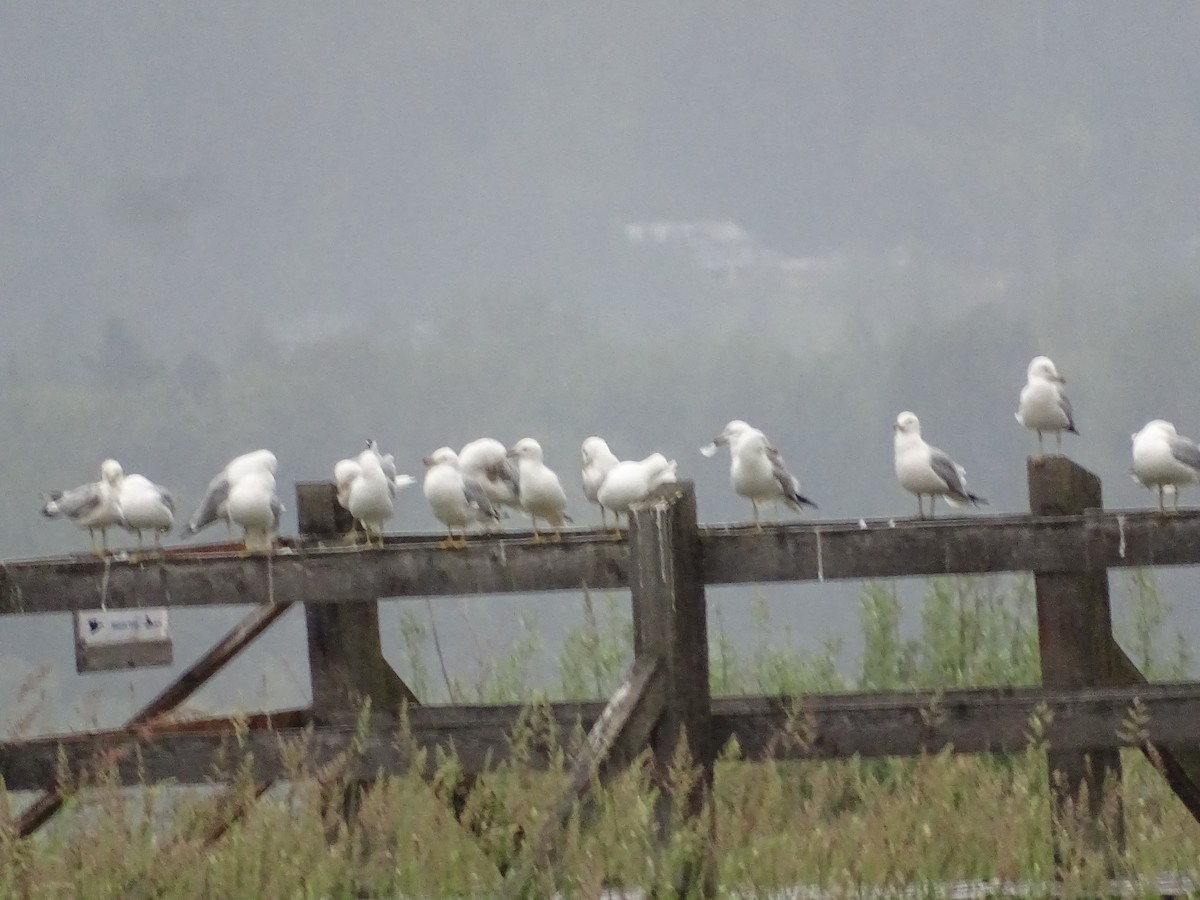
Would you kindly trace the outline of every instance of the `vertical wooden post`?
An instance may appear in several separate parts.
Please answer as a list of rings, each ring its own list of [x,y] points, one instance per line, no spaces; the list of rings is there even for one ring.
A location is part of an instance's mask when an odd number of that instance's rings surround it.
[[[416,705],[420,701],[394,671],[382,655],[377,602],[365,601],[307,605],[305,609],[313,700],[313,719],[319,724],[348,724],[354,721],[358,703],[364,698],[370,697],[373,712],[390,712],[398,709],[405,701]],[[299,530],[302,538],[335,538],[348,533],[353,521],[348,512],[336,502],[336,487],[332,483],[303,482],[296,485]]]
[[[666,704],[650,739],[658,776],[665,776],[682,741],[686,742],[696,774],[682,797],[663,790],[656,813],[663,841],[670,835],[677,812],[685,821],[705,816],[701,826],[705,836],[699,857],[683,868],[676,889],[680,896],[715,895],[715,874],[711,852],[714,822],[710,803],[716,750],[713,744],[705,596],[694,490],[690,481],[664,485],[646,501],[630,511],[631,586],[635,657],[656,659],[666,683]]]
[[[1101,569],[1085,573],[1064,575],[1035,574],[1039,642],[1043,686],[1065,688],[1102,686],[1123,683],[1119,648],[1113,639],[1107,572]],[[1056,818],[1071,808],[1087,839],[1095,848],[1123,848],[1123,814],[1118,798],[1106,798],[1104,787],[1106,778],[1120,782],[1122,770],[1119,749],[1101,747],[1088,751],[1056,751],[1052,745],[1047,755]],[[1031,513],[1036,516],[1074,515],[1102,507],[1101,484],[1096,476],[1063,456],[1029,457],[1027,473]],[[1109,811],[1114,832],[1106,836],[1101,824],[1106,802],[1119,804]],[[1085,791],[1087,809],[1081,807]]]
[[[371,600],[305,605],[308,651],[312,692],[312,717],[315,724],[352,724],[356,719],[362,699],[370,697],[372,713],[390,713],[400,708],[405,701],[416,705],[419,701],[382,655],[377,601]],[[337,502],[335,484],[319,482],[301,482],[296,485],[298,525],[301,538],[337,538],[350,532],[354,520]],[[340,815],[349,826],[355,821],[367,781],[355,780],[345,784],[340,797]],[[336,839],[336,830],[329,833],[330,840]]]

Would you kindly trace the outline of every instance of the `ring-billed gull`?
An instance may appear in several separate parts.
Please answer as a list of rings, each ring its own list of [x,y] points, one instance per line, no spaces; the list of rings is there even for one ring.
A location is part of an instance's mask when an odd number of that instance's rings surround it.
[[[361,468],[356,458],[345,458],[336,463],[333,470],[337,500],[340,506],[349,511],[349,497],[351,485],[361,472]],[[357,526],[355,525],[351,533],[352,536]]]
[[[499,514],[481,483],[472,477],[464,476],[459,467],[458,455],[451,447],[442,447],[423,459],[427,468],[423,484],[423,491],[436,518],[447,527],[448,535],[440,544],[445,549],[466,547],[466,530],[469,525],[477,523],[490,527],[499,521]],[[459,538],[455,538],[455,528],[460,530]]]
[[[662,484],[674,482],[676,478],[676,460],[667,460],[661,453],[655,453],[639,461],[620,461],[609,470],[598,491],[598,501],[602,509],[611,510],[615,517],[613,537],[620,537],[619,525],[621,514],[628,514],[631,505],[645,499],[651,492]]]
[[[390,494],[393,500],[399,490],[416,482],[415,477],[407,474],[398,474],[393,453],[383,454],[380,449],[378,443],[373,439],[366,439],[367,449],[375,455],[384,474]]]
[[[598,436],[590,436],[582,442],[581,451],[582,462],[581,477],[584,494],[588,501],[599,506],[602,519],[602,528],[607,528],[606,515],[606,507],[598,500],[598,492],[608,473],[618,464],[619,460],[611,451],[606,441]]]
[[[1178,511],[1180,487],[1200,483],[1200,448],[1195,441],[1178,434],[1174,425],[1168,421],[1157,419],[1149,422],[1138,432],[1132,435],[1133,474],[1136,481],[1151,489],[1158,489],[1159,511],[1166,512],[1164,492],[1174,493],[1173,509]]]
[[[335,480],[340,473],[339,496],[345,496],[344,506],[362,527],[366,538],[367,547],[371,546],[374,538],[378,538],[379,546],[383,546],[382,530],[384,524],[394,513],[395,475],[390,478],[385,474],[380,455],[374,446],[368,446],[354,461],[354,471],[348,479],[349,467],[342,466],[340,471],[335,465]]]
[[[265,472],[273,476],[277,469],[277,459],[270,450],[261,449],[236,457],[208,483],[205,495],[197,509],[181,532],[184,537],[191,536],[220,519],[229,524],[233,523],[228,511],[227,503],[232,485],[243,476]]]
[[[789,472],[779,452],[767,439],[762,431],[741,420],[733,420],[707,445],[700,450],[703,454],[710,457],[715,454],[719,446],[728,444],[731,455],[730,478],[735,492],[751,501],[754,526],[761,531],[758,505],[761,502],[781,502],[797,512],[805,505],[817,508],[816,504],[799,492],[799,480]]]
[[[1020,392],[1018,409],[1015,415],[1017,421],[1028,429],[1036,431],[1039,445],[1039,455],[1043,449],[1043,432],[1055,432],[1057,448],[1061,453],[1062,431],[1078,434],[1073,418],[1072,406],[1064,391],[1065,379],[1047,356],[1038,356],[1031,361],[1027,370],[1027,383]]]
[[[269,552],[272,548],[273,534],[278,531],[283,507],[276,494],[276,480],[273,473],[263,466],[241,474],[230,483],[226,503],[226,513],[228,520],[242,528],[245,552]]]
[[[987,499],[967,491],[965,470],[942,451],[926,443],[921,436],[919,420],[914,413],[906,411],[899,414],[894,425],[895,471],[901,486],[918,497],[918,518],[924,518],[923,496],[930,496],[930,517],[934,516],[934,505],[938,496],[942,496],[952,507],[970,503],[976,506],[987,503]]]
[[[555,529],[555,539],[561,540],[560,530],[565,523],[572,521],[565,513],[567,502],[566,494],[556,473],[544,464],[543,450],[538,441],[528,437],[518,441],[508,452],[517,461],[519,474],[519,497],[521,505],[531,517],[534,541],[539,543],[542,539],[537,527],[537,521],[540,517]]]
[[[501,442],[492,438],[484,437],[468,442],[458,455],[458,466],[464,477],[472,478],[482,485],[493,506],[519,509],[519,476],[516,464],[508,457],[506,448]]]
[[[101,463],[101,477],[99,481],[82,485],[66,491],[56,491],[49,494],[41,512],[48,518],[64,517],[79,527],[87,529],[91,540],[91,552],[97,555],[107,552],[107,528],[122,524],[124,520],[118,496],[118,488],[124,473],[117,460],[107,459]],[[95,539],[95,530],[100,530],[101,548],[97,549]]]
[[[130,474],[119,479],[118,497],[123,517],[123,527],[136,533],[139,549],[143,543],[143,530],[150,530],[154,533],[155,547],[161,547],[161,537],[170,531],[174,523],[175,504],[172,496],[168,490],[140,474]]]

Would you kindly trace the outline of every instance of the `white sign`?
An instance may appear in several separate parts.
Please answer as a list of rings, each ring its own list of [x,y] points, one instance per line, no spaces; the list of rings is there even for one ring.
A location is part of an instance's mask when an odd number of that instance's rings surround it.
[[[170,639],[167,610],[163,608],[149,608],[145,609],[95,610],[77,612],[77,633],[79,641],[87,647],[104,645],[149,642],[162,642]]]

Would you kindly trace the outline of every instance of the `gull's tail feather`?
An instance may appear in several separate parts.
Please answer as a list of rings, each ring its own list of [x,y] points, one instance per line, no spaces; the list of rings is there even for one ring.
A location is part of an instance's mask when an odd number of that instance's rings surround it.
[[[944,498],[948,505],[957,508],[965,507],[969,504],[977,507],[983,505],[988,505],[988,500],[981,496],[968,492],[961,495],[955,495],[945,494]]]
[[[814,509],[819,509],[817,504],[798,492],[795,492],[788,498],[798,509],[803,506],[808,506]]]

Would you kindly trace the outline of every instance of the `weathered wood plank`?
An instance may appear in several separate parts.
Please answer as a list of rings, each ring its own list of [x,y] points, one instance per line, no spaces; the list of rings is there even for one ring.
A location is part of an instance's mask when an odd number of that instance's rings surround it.
[[[1026,571],[1062,574],[1120,567],[1200,564],[1200,511],[1186,510],[1177,516],[1163,516],[1155,512],[1090,512],[1080,515],[1045,518],[1026,516],[978,516],[917,521],[905,519],[766,526],[762,535],[746,527],[701,527],[705,582],[710,585],[749,582],[814,581]]]
[[[283,603],[254,609],[238,623],[213,646],[127,721],[127,728],[144,725],[173,710],[202,686],[221,668],[235,657],[284,614],[291,605]],[[58,812],[64,800],[56,784],[55,772],[51,772],[40,783],[26,788],[46,791],[41,797],[25,809],[13,824],[15,832],[22,837],[28,837]]]
[[[143,605],[196,606],[276,602],[360,602],[369,598],[572,590],[586,584],[596,589],[625,586],[628,546],[591,533],[565,535],[561,543],[535,544],[527,538],[472,538],[466,550],[444,550],[436,546],[442,535],[427,535],[419,542],[391,542],[383,550],[320,546],[282,547],[271,556],[242,557],[225,550],[218,553],[171,551],[163,556],[132,562],[115,559],[107,564],[94,558],[76,557],[9,563],[0,568],[0,614],[63,612],[100,605],[102,596],[110,609]]]
[[[1145,731],[1150,742],[1160,746],[1177,746],[1200,741],[1200,723],[1192,717],[1200,714],[1200,683],[1066,691],[1034,689],[992,689],[904,694],[818,695],[805,698],[714,699],[714,733],[723,743],[735,737],[745,758],[757,758],[765,754],[797,759],[831,759],[852,757],[908,756],[950,748],[959,753],[1022,752],[1030,746],[1032,716],[1048,714],[1043,736],[1048,744],[1065,751],[1082,751],[1115,746],[1136,746],[1137,742],[1119,737],[1136,698],[1149,718]]]
[[[699,825],[712,836],[716,825],[710,803],[716,746],[713,742],[706,609],[694,487],[689,481],[663,485],[651,497],[629,510],[630,578],[635,657],[658,659],[668,695],[666,705],[649,738],[656,778],[661,786],[655,811],[662,839],[674,832],[677,817],[690,823],[704,816]],[[707,849],[713,841],[702,841],[703,847],[680,868],[674,893],[679,896],[715,896],[715,865]],[[685,796],[674,796],[667,777],[681,745],[685,743],[697,775],[690,782]]]
[[[666,702],[665,682],[659,673],[657,690],[649,691],[659,669],[659,661],[651,656],[636,659],[628,674],[589,729],[587,739],[572,764],[567,786],[533,839],[530,855],[525,865],[509,876],[502,896],[514,898],[523,896],[529,882],[539,868],[548,868],[553,864],[557,839],[588,788],[600,774],[603,765],[631,721],[642,724],[639,733],[630,740],[643,744],[647,739]],[[640,706],[645,714],[637,720],[630,719]]]
[[[1102,568],[1087,572],[1065,574],[1040,572],[1034,575],[1042,685],[1055,688],[1090,687],[1119,684],[1106,569]],[[1122,774],[1120,751],[1114,747],[1079,751],[1051,747],[1048,751],[1048,777],[1055,821],[1079,820],[1085,840],[1095,849],[1107,852],[1112,844],[1118,854],[1124,844],[1123,812],[1119,793],[1110,800],[1107,787],[1113,779],[1119,787]],[[1102,507],[1102,488],[1098,477],[1064,456],[1037,456],[1027,459],[1027,481],[1031,513],[1036,516],[1077,514]],[[1102,821],[1107,812],[1112,814],[1112,834]]]
[[[103,593],[110,608],[126,608],[139,605],[196,606],[267,602],[354,602],[369,598],[574,590],[582,584],[601,589],[628,587],[629,547],[605,532],[566,531],[561,544],[533,544],[527,532],[511,532],[497,538],[473,538],[462,552],[439,549],[440,534],[389,536],[383,550],[363,550],[308,541],[288,541],[271,557],[239,557],[225,545],[173,548],[163,555],[134,562],[118,558],[108,563],[107,590],[104,561],[81,556],[9,562],[0,567],[0,615],[68,611],[99,605]],[[713,526],[699,529],[705,584],[853,579],[1019,571],[1065,574],[1114,567],[1200,564],[1200,511],[1163,516],[1155,512],[1099,512],[1061,517],[1000,516],[929,520],[886,520],[767,526],[761,534],[740,526]]]
[[[395,709],[405,703],[416,705],[421,702],[384,658],[381,645],[378,606],[374,597],[367,597],[366,602],[355,604],[305,604],[306,631],[312,694],[313,719],[320,724],[353,723],[356,709],[363,698],[369,698],[374,710]],[[297,516],[303,538],[341,538],[348,532],[353,519],[337,501],[335,485],[323,482],[303,482],[296,485]]]
[[[1149,735],[1147,741],[1141,745],[1143,753],[1161,772],[1176,795],[1197,821],[1200,822],[1200,742],[1193,742],[1171,746],[1156,741],[1153,735]],[[1113,640],[1112,654],[1115,660],[1115,669],[1122,683],[1137,686],[1148,684],[1145,676],[1129,658],[1122,648]]]
[[[1200,744],[1200,682],[1063,691],[1038,688],[975,689],[939,692],[828,694],[803,697],[713,698],[713,737],[719,747],[736,738],[744,758],[826,759],[917,755],[949,747],[959,753],[1022,752],[1029,747],[1031,716],[1048,713],[1044,739],[1064,751],[1113,746],[1140,746],[1140,738],[1125,729],[1135,699],[1147,717],[1143,737],[1151,745],[1172,750]],[[213,780],[214,765],[223,759],[227,765],[234,738],[229,730],[142,735],[135,729],[93,734],[69,735],[0,744],[0,774],[10,791],[38,788],[54,780],[60,745],[71,771],[88,770],[97,753],[123,752],[117,775],[127,783],[139,783],[139,777],[199,784]],[[377,772],[407,771],[414,745],[456,751],[464,771],[483,771],[508,758],[506,738],[522,713],[522,706],[419,707],[408,710],[408,732],[398,739],[395,719],[379,717],[353,770],[366,779]],[[306,729],[248,732],[242,752],[253,753],[257,773],[279,775],[279,742],[305,739]],[[308,743],[313,766],[325,764],[347,747],[355,731],[346,725],[313,729]],[[605,707],[603,702],[553,704],[553,716],[562,736],[591,728]],[[532,764],[545,764],[535,747]],[[139,775],[137,754],[144,768]]]

